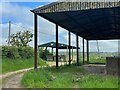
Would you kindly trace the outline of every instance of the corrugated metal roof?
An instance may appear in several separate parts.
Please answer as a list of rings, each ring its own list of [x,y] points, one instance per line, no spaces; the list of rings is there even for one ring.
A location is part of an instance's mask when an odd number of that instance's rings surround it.
[[[62,2],[53,2],[49,4],[43,6],[35,9],[30,11],[33,11],[31,12],[37,13],[41,13],[56,12],[68,11],[83,10],[89,9],[102,8],[107,8],[120,6],[120,1],[116,2],[98,2],[98,0],[95,1],[97,2],[89,2],[90,1],[88,0],[88,2],[84,2],[84,1],[81,0],[81,2],[68,2],[70,1]]]

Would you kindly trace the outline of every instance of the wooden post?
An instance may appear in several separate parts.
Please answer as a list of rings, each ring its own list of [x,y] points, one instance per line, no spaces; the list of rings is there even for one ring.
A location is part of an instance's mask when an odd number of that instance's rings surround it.
[[[84,37],[83,39],[83,65],[84,63]]]
[[[69,41],[68,39],[69,43],[69,66],[71,63],[71,48],[70,50],[71,43],[71,39],[70,30],[69,33]]]
[[[76,39],[77,49],[77,65],[79,65],[79,57],[78,46],[78,42],[79,44],[78,39],[78,35],[76,35]]]
[[[72,48],[72,61],[73,59],[73,46]]]
[[[56,23],[56,67],[58,67],[58,25]]]
[[[11,21],[9,21],[9,31],[8,42],[8,46],[10,46],[10,40],[11,28]]]
[[[89,41],[87,39],[87,63],[89,63]]]
[[[53,48],[52,46],[52,50],[53,62],[54,60],[53,49]]]
[[[36,71],[37,67],[37,14],[34,14],[34,68]]]

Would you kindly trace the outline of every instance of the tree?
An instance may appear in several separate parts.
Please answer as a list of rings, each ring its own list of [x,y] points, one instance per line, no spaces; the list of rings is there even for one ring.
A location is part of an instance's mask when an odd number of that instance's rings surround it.
[[[32,40],[33,35],[30,31],[26,31],[22,32],[20,31],[15,34],[12,34],[10,37],[10,44],[13,46],[17,46],[18,47],[22,46],[23,47],[27,47],[29,42],[33,41]]]

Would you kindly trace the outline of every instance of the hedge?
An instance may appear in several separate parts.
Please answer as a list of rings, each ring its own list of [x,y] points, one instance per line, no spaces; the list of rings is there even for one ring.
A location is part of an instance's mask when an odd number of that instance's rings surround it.
[[[33,52],[34,54],[33,49],[32,47],[22,47],[8,46],[2,46],[2,57],[15,59],[18,58],[23,58],[28,59],[33,57]]]
[[[29,47],[19,47],[18,50],[19,54],[21,58],[24,58],[29,59],[27,58],[32,58],[34,54],[32,53],[34,53],[33,48]]]
[[[33,57],[34,55],[34,49],[31,47],[22,47],[8,46],[2,46],[2,57],[5,58],[9,58],[14,59],[19,58],[28,59]],[[46,60],[46,58],[47,60],[46,55],[52,55],[52,53],[51,53],[47,50],[43,50],[43,48],[38,48],[38,57],[43,59]]]

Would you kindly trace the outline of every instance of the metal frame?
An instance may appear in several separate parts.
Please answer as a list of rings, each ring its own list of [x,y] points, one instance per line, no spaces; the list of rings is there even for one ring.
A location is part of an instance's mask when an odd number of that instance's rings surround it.
[[[76,40],[77,52],[77,65],[79,65],[79,52],[78,48],[79,44],[78,35],[76,35]]]
[[[53,62],[54,60],[53,51],[53,47],[52,49],[52,50]]]
[[[58,67],[58,25],[56,23],[56,67]]]
[[[69,41],[68,39],[69,43],[69,66],[71,63],[71,48],[70,50],[71,42],[71,35],[69,30]]]
[[[87,40],[87,63],[89,63],[89,40]]]
[[[84,51],[84,37],[83,39],[83,65],[84,63],[85,58]]]
[[[37,14],[35,12],[34,17],[34,69],[37,70]]]

